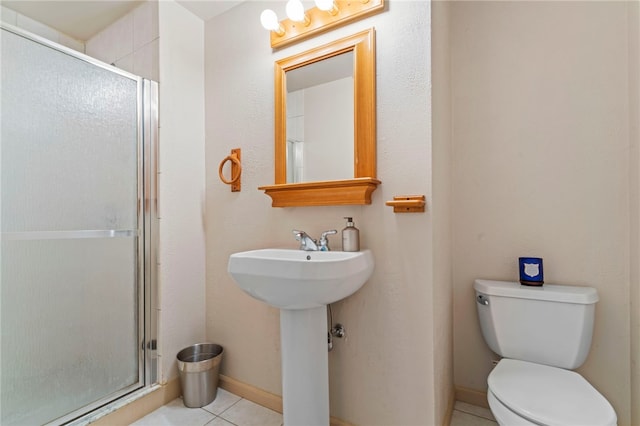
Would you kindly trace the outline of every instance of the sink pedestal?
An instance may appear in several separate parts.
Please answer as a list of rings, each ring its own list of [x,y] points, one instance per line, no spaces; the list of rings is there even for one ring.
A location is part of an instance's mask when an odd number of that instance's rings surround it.
[[[328,359],[326,306],[296,310],[280,309],[281,346],[282,358],[283,414],[285,426],[301,425],[310,426],[329,426],[329,406]]]

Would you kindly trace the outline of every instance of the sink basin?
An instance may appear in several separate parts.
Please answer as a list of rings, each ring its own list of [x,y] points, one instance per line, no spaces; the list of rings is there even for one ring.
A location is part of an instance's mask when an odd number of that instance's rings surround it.
[[[253,297],[277,308],[297,310],[321,307],[345,298],[357,291],[371,275],[374,267],[374,259],[370,250],[355,252],[327,251],[307,251],[287,249],[262,249],[231,254],[228,265],[228,271],[243,290]]]

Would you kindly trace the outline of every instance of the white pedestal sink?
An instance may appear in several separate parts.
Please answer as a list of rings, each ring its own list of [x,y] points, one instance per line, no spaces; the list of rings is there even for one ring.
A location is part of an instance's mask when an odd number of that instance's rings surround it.
[[[329,425],[328,360],[326,305],[345,298],[357,291],[372,274],[374,263],[372,253],[368,250],[358,252],[320,251],[309,252],[300,250],[276,249],[264,249],[231,254],[228,265],[228,271],[243,290],[255,298],[280,309],[284,425],[288,426],[303,425],[308,426]]]

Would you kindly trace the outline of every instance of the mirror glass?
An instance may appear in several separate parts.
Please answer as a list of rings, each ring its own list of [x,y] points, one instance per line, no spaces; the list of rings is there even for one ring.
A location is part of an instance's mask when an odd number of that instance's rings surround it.
[[[353,146],[354,134],[354,107],[353,50],[306,66],[294,69],[286,72],[286,163],[287,167],[286,174],[287,183],[349,179],[353,177],[354,152]]]

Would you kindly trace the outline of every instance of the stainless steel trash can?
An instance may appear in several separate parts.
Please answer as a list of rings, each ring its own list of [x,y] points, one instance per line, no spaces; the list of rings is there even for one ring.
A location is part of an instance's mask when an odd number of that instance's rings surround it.
[[[184,406],[192,408],[198,408],[209,404],[216,399],[219,375],[219,368],[223,353],[223,349],[220,345],[209,343],[200,343],[185,348],[177,354],[178,368],[180,377]]]

